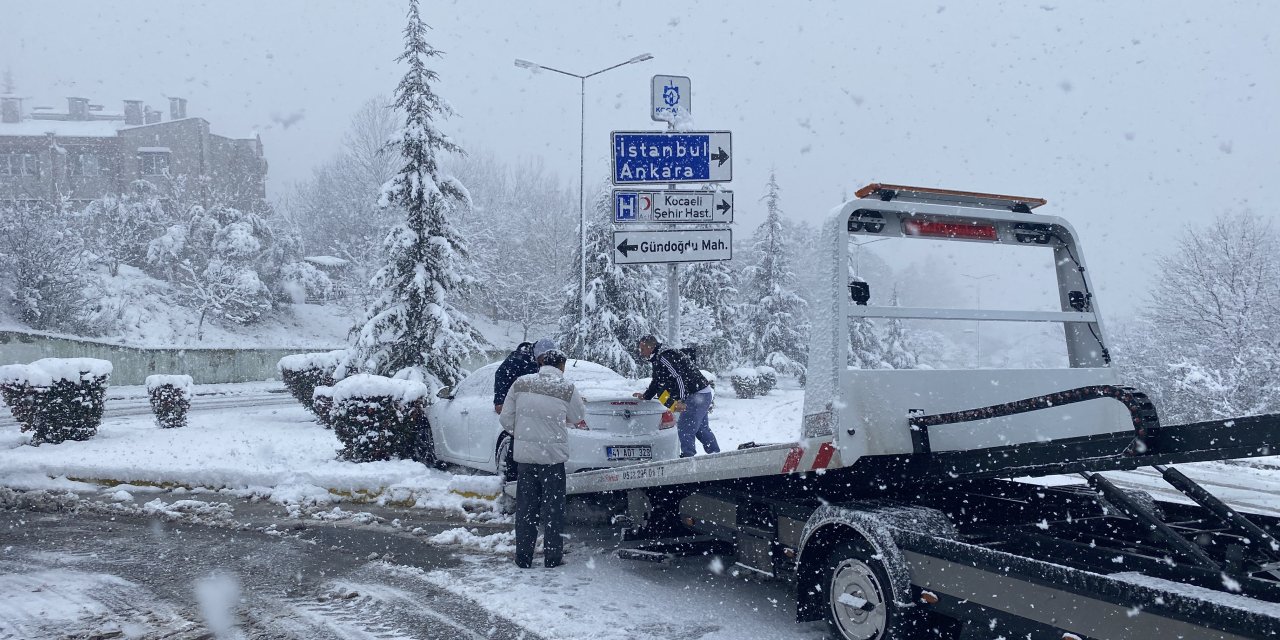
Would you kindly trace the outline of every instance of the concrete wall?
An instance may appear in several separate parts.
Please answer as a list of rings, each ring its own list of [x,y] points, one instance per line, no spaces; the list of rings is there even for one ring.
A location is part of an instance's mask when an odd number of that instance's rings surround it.
[[[297,353],[330,351],[329,346],[310,349],[146,349],[99,342],[0,329],[0,365],[31,362],[40,358],[55,357],[61,358],[86,357],[107,360],[113,363],[112,385],[142,385],[149,374],[190,374],[196,384],[244,382],[277,378],[276,365],[280,358]],[[470,370],[504,358],[506,353],[495,353],[478,356],[464,362],[463,366]]]
[[[149,374],[188,374],[198,384],[254,381],[276,378],[276,362],[282,357],[304,351],[296,349],[261,349],[245,350],[223,349],[147,349],[13,331],[0,331],[0,364],[27,363],[45,357],[87,357],[112,361],[114,370],[111,381],[115,385],[142,385]],[[310,351],[327,351],[331,349],[318,347]]]

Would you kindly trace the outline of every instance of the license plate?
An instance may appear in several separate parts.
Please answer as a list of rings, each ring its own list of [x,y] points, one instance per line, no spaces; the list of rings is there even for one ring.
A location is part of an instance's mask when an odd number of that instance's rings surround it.
[[[652,449],[650,445],[638,445],[634,446],[606,446],[606,458],[611,461],[634,460],[648,460],[652,458]]]

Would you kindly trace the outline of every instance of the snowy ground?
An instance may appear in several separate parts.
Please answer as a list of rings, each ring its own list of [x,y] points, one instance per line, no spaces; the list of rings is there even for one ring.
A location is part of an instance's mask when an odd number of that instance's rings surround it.
[[[355,464],[334,459],[339,444],[332,432],[316,425],[312,416],[296,404],[278,397],[275,405],[246,408],[228,408],[200,411],[201,398],[197,395],[187,429],[160,430],[148,415],[113,415],[113,410],[145,397],[141,388],[114,388],[110,394],[121,403],[110,403],[98,435],[88,441],[36,447],[22,446],[30,440],[10,422],[0,422],[0,485],[18,488],[48,488],[51,478],[226,489],[266,496],[280,502],[315,501],[362,492],[389,501],[417,503],[424,507],[460,507],[465,503],[450,497],[458,492],[497,495],[497,479],[487,476],[457,475],[429,469],[418,463],[403,461]],[[764,398],[739,400],[731,392],[719,394],[711,423],[723,449],[730,449],[745,441],[782,442],[796,439],[803,392],[796,384],[783,386]],[[251,383],[244,385],[197,385],[196,393],[248,394],[278,387],[278,383]]]
[[[451,549],[461,555],[461,565],[434,569],[387,562],[381,572],[474,600],[484,609],[547,638],[660,638],[751,639],[824,637],[821,625],[794,625],[788,586],[738,575],[723,559],[686,557],[669,566],[618,560],[610,555],[612,531],[605,526],[572,526],[566,566],[556,570],[518,570],[510,561],[512,536],[490,495],[497,493],[497,481],[490,476],[447,473],[405,461],[357,464],[335,460],[338,440],[295,403],[263,406],[194,410],[186,429],[160,430],[147,415],[112,415],[110,408],[98,436],[89,441],[31,448],[13,426],[0,426],[0,486],[28,489],[68,489],[96,495],[96,500],[140,507],[143,513],[166,518],[190,517],[216,519],[230,517],[217,501],[259,496],[285,506],[288,517],[363,525],[377,520],[363,512],[371,501],[407,512],[439,512],[465,525],[418,537],[418,543]],[[804,392],[792,381],[786,381],[767,397],[745,400],[722,388],[711,425],[725,450],[744,442],[784,442],[796,439]],[[1179,465],[1221,497],[1246,508],[1280,515],[1280,469],[1272,458],[1244,462]],[[1149,489],[1161,499],[1172,498],[1151,471],[1108,474],[1126,486]],[[260,398],[273,385],[220,386],[219,393]],[[58,567],[43,567],[35,577],[8,576],[7,580],[61,580]],[[137,390],[115,389],[112,394],[121,404],[139,399]],[[1073,478],[1045,478],[1043,482],[1079,482]],[[106,583],[84,584],[86,590],[102,589]],[[93,580],[111,580],[94,573]]]

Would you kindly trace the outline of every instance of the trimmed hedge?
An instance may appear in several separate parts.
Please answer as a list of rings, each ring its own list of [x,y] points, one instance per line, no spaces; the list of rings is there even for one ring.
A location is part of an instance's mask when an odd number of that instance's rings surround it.
[[[69,440],[84,441],[97,434],[105,406],[105,393],[108,386],[112,367],[109,361],[86,358],[60,359],[47,358],[35,362],[30,366],[48,373],[53,381],[46,392],[38,397],[34,429],[33,444],[49,443],[56,444]]]
[[[313,403],[312,410],[317,418],[317,422],[327,429],[333,429],[333,389],[329,386],[316,386],[313,392]]]
[[[342,350],[332,352],[297,354],[284,357],[277,363],[277,369],[289,393],[309,411],[316,413],[314,405],[314,389],[323,386],[333,386],[337,380],[336,371],[342,364],[347,352]]]
[[[731,384],[734,389],[736,395],[740,398],[753,398],[761,394],[761,382],[759,374],[753,369],[746,367],[741,367],[731,371]]]
[[[776,387],[777,383],[777,371],[771,367],[763,365],[755,368],[757,374],[760,382],[759,390],[759,395],[766,395]]]
[[[153,375],[146,378],[146,385],[151,405],[158,426],[162,428],[178,428],[187,426],[187,414],[190,407],[192,392],[192,379],[188,375]]]
[[[425,423],[427,388],[421,383],[366,374],[358,374],[338,382],[331,391],[332,407],[329,412],[335,434],[341,443],[340,458],[356,462],[388,460],[393,458],[412,459],[420,425]]]
[[[17,364],[13,365],[0,366],[0,396],[9,408],[13,416],[18,423],[22,432],[30,431],[35,428],[40,400],[52,383],[52,378],[47,374],[27,365]]]

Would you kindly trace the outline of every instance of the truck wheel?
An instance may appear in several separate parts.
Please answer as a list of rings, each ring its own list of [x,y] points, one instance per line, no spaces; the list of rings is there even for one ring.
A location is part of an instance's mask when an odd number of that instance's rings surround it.
[[[905,640],[913,637],[916,629],[914,611],[900,607],[895,603],[887,573],[880,561],[872,558],[873,554],[862,546],[851,542],[847,542],[838,546],[831,554],[821,586],[827,598],[827,617],[834,636],[841,640]]]
[[[517,480],[517,466],[513,459],[512,442],[512,438],[508,436],[504,436],[499,439],[496,451],[496,466],[497,474],[502,478],[503,482],[513,482]]]

